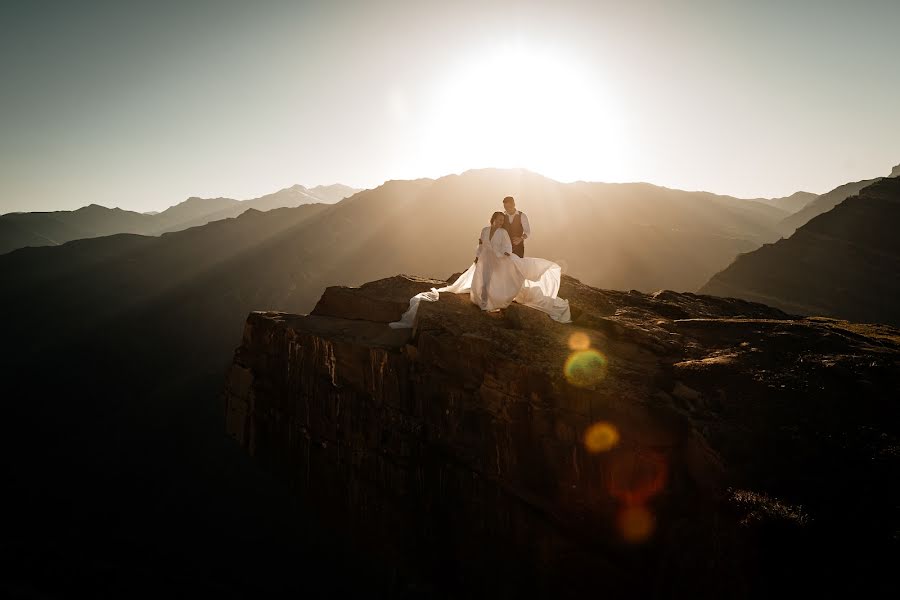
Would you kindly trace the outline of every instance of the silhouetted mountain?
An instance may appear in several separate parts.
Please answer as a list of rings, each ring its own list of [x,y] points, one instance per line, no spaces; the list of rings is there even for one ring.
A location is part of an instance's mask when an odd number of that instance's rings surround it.
[[[223,201],[221,206],[213,210],[205,210],[192,217],[182,216],[176,217],[173,224],[163,225],[152,233],[162,233],[170,231],[176,231],[206,224],[206,223],[223,219],[236,217],[245,211],[251,208],[262,211],[285,207],[296,207],[304,204],[319,203],[329,203],[308,191],[304,186],[296,185],[255,199],[243,201],[227,199],[216,199]],[[207,200],[196,198],[192,198],[185,202],[164,211],[161,215],[165,215],[168,211],[178,209],[189,202],[194,201],[207,202]]]
[[[237,332],[225,330],[255,305],[301,312],[309,311],[324,286],[335,284],[355,284],[396,272],[454,272],[471,263],[478,233],[505,195],[513,194],[532,221],[533,235],[526,245],[526,253],[560,260],[571,272],[589,282],[627,289],[694,289],[737,256],[777,237],[772,225],[782,212],[763,204],[705,193],[690,193],[643,184],[560,183],[529,172],[481,170],[434,180],[392,181],[331,206],[315,205],[256,212],[155,238],[122,235],[74,242],[55,248],[24,249],[0,257],[0,276],[19,292],[5,300],[7,310],[41,307],[57,316],[53,337],[129,310],[154,311],[155,317],[140,312],[135,321],[152,324],[165,313],[167,322],[176,323],[173,312],[184,313],[193,330],[211,331],[221,352]],[[44,337],[35,329],[27,338],[36,342]],[[191,340],[210,349],[200,334]]]
[[[341,184],[333,184],[331,185],[321,185],[308,189],[307,191],[324,203],[335,203],[362,190]]]
[[[818,195],[810,192],[798,191],[786,197],[767,199],[757,199],[757,201],[763,202],[771,205],[775,207],[780,208],[790,214],[796,213],[818,197]]]
[[[242,204],[240,201],[228,198],[209,198],[191,197],[186,200],[170,207],[158,213],[148,225],[150,229],[142,233],[153,234],[184,229],[194,225],[201,225],[217,219],[211,216],[229,209],[236,209]],[[233,213],[227,216],[238,216]]]
[[[862,189],[879,179],[878,178],[844,184],[828,192],[817,197],[800,210],[781,221],[778,226],[784,237],[788,237],[799,228],[817,216],[829,211],[847,198],[856,194]]]
[[[251,208],[263,211],[284,207],[293,207],[313,203],[334,203],[340,194],[352,195],[357,190],[337,184],[332,186],[319,186],[317,193],[297,185],[255,199],[240,201],[228,198],[207,198],[192,197],[161,212],[139,213],[115,208],[111,209],[94,204],[74,211],[15,213],[0,215],[0,254],[22,247],[57,245],[73,240],[125,233],[152,235],[185,229],[217,220],[234,217]]]
[[[363,192],[337,205],[331,221],[321,226],[323,260],[343,262],[347,267],[334,267],[344,283],[357,283],[398,271],[417,272],[445,272],[457,269],[472,259],[473,241],[493,210],[501,209],[500,198],[513,194],[520,209],[528,214],[534,233],[526,245],[527,254],[562,260],[572,274],[588,281],[620,288],[652,290],[661,288],[694,289],[703,283],[702,273],[712,273],[732,257],[778,237],[773,225],[785,213],[764,204],[701,192],[684,192],[641,183],[629,184],[580,183],[563,184],[526,171],[485,169],[444,177],[438,180],[392,181],[374,190]],[[348,262],[340,258],[347,252],[359,256]]]
[[[893,168],[891,174],[888,176],[893,177],[900,177],[900,164],[899,164]]]
[[[25,248],[0,257],[4,291],[0,305],[25,311],[12,331],[5,332],[0,364],[7,415],[19,424],[0,446],[8,505],[17,518],[5,530],[1,548],[3,590],[17,582],[65,596],[77,591],[116,590],[113,596],[127,595],[151,563],[158,572],[142,591],[164,595],[175,588],[193,593],[228,590],[231,597],[299,595],[305,587],[286,578],[263,579],[260,574],[308,561],[313,571],[327,574],[339,591],[350,583],[337,581],[334,565],[345,563],[347,558],[335,555],[325,534],[291,516],[292,503],[277,486],[247,464],[220,435],[221,419],[216,416],[215,390],[226,360],[217,347],[232,345],[240,327],[220,320],[228,306],[254,302],[254,296],[241,297],[241,289],[199,295],[191,283],[271,236],[327,209],[324,204],[262,212],[250,209],[241,216],[158,237],[123,234],[73,241],[57,247]],[[254,549],[237,570],[231,561],[235,545]],[[301,548],[296,541],[309,538]]]
[[[799,314],[834,316],[862,322],[873,322],[900,325],[900,277],[900,238],[897,234],[897,226],[900,221],[900,179],[884,178],[862,189],[857,196],[850,197],[831,210],[814,218],[788,238],[738,257],[734,263],[713,278],[700,290],[704,293],[741,298],[761,302]]]
[[[142,233],[153,217],[116,208],[110,209],[93,204],[74,211],[41,212],[27,213],[11,213],[0,216],[0,253],[4,253],[20,247],[35,246],[57,245],[71,240],[120,233]]]

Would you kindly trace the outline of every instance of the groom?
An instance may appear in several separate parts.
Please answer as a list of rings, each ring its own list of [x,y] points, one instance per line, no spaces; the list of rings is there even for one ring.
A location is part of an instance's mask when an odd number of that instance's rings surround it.
[[[511,240],[513,253],[522,258],[524,257],[524,240],[530,236],[530,226],[526,215],[516,209],[514,197],[508,196],[503,199],[504,213],[504,227],[509,235]]]

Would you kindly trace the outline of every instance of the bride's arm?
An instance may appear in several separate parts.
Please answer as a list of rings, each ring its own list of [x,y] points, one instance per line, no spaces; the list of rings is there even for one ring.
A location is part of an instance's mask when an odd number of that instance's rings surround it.
[[[501,229],[494,235],[501,235],[501,248],[497,252],[498,257],[506,256],[510,255],[512,251],[512,247],[511,240],[508,233],[505,229]]]
[[[475,260],[473,261],[476,263],[478,262],[478,258],[481,256],[482,250],[484,246],[483,242],[484,236],[484,231],[483,229],[479,238],[477,247],[476,248]]]

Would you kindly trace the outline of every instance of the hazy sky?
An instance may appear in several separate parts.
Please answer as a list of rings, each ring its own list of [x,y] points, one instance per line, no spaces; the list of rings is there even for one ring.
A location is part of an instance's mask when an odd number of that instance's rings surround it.
[[[293,184],[343,183],[370,188],[390,179],[435,177],[472,168],[522,166],[560,180],[635,181],[749,197],[786,195],[801,189],[821,193],[843,182],[887,174],[900,160],[900,1],[683,1],[493,2],[486,0],[425,2],[147,1],[83,2],[2,2],[0,21],[0,211],[72,209],[92,202],[135,210],[158,210],[192,195],[250,198]]]

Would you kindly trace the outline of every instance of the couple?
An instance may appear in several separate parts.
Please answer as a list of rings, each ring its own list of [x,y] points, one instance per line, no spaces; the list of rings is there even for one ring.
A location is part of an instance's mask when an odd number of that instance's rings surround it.
[[[513,301],[545,312],[554,320],[564,323],[571,322],[568,301],[557,297],[561,275],[561,267],[555,263],[544,259],[524,257],[524,241],[530,234],[530,227],[526,215],[516,210],[514,197],[508,196],[503,200],[504,210],[493,213],[489,226],[482,229],[473,264],[451,285],[418,294],[411,299],[409,308],[397,322],[389,323],[392,328],[413,327],[419,301],[437,301],[440,292],[463,294],[468,293],[472,302],[483,310],[494,311],[507,307]]]

